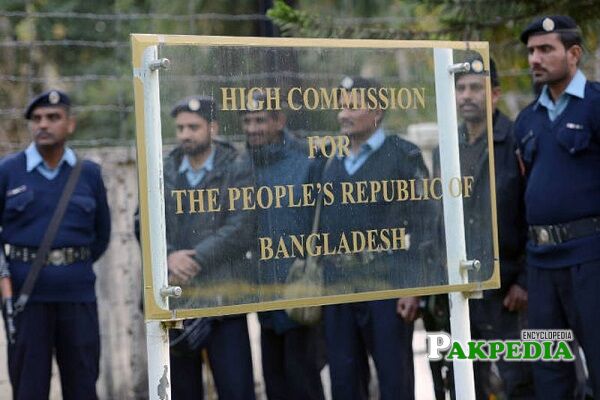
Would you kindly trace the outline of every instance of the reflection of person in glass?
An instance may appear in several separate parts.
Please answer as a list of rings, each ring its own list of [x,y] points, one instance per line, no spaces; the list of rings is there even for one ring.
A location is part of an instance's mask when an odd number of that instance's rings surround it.
[[[170,115],[175,118],[176,134],[178,145],[166,158],[164,165],[166,208],[169,283],[184,284],[184,294],[202,286],[201,292],[212,283],[219,284],[226,288],[227,281],[235,281],[244,270],[250,270],[247,257],[253,239],[248,231],[251,225],[250,214],[231,212],[177,213],[171,194],[173,190],[200,190],[210,188],[217,188],[226,193],[228,187],[251,185],[247,169],[240,168],[237,152],[227,143],[211,139],[218,130],[217,109],[214,101],[210,97],[194,96],[183,100],[174,107]],[[220,399],[254,399],[254,389],[250,348],[246,317],[244,315],[215,319],[205,345]],[[174,399],[198,399],[203,397],[201,348],[193,352],[182,352],[172,347],[170,356],[172,371],[172,391]],[[220,196],[221,210],[227,209],[225,196]],[[190,308],[202,306],[193,302],[193,297],[181,300],[191,302]],[[218,298],[208,304],[218,305]]]
[[[320,327],[302,326],[289,319],[284,310],[259,313],[261,325],[262,364],[267,396],[271,400],[284,399],[297,400],[324,399],[319,371],[321,367],[318,356]],[[283,185],[293,185],[298,188],[311,180],[311,168],[315,163],[309,159],[306,144],[292,135],[286,128],[286,116],[283,111],[244,111],[240,114],[242,128],[246,138],[248,154],[252,163],[257,187]],[[257,212],[257,237],[284,238],[289,234],[310,233],[312,216],[310,208],[271,207]],[[270,285],[284,282],[293,258],[261,261],[259,271],[261,284]],[[257,105],[268,101],[262,93],[256,92],[253,100]],[[246,107],[250,110],[259,108],[251,104]],[[299,198],[302,192],[297,189],[295,197]]]
[[[369,371],[367,354],[371,355],[375,363],[381,399],[414,399],[414,378],[412,345],[413,327],[412,322],[417,316],[418,298],[406,298],[325,306],[324,317],[328,361],[330,366],[333,399],[367,399]],[[323,209],[321,220],[321,231],[330,233],[332,238],[339,238],[342,233],[349,235],[353,231],[365,232],[372,229],[403,228],[411,238],[403,242],[404,249],[353,253],[322,257],[326,284],[340,291],[352,292],[370,290],[381,290],[400,285],[413,285],[419,268],[414,257],[419,241],[418,220],[425,218],[418,210],[417,202],[384,202],[379,194],[377,200],[368,204],[343,204],[339,200]],[[361,102],[360,96],[352,96],[352,105],[348,98],[342,99],[343,109],[337,114],[341,133],[350,139],[349,155],[335,158],[323,173],[323,182],[333,182],[336,199],[340,199],[340,186],[345,182],[353,183],[364,181],[394,179],[420,179],[428,175],[419,148],[395,135],[387,135],[382,126],[384,111],[377,107],[369,107]],[[375,80],[358,77],[345,77],[340,85],[348,91],[381,87]],[[375,243],[374,247],[380,247],[382,243]]]
[[[530,234],[527,249],[529,304],[529,324],[531,329],[571,329],[583,348],[594,398],[600,398],[600,323],[597,307],[600,303],[600,83],[587,80],[580,67],[584,51],[581,31],[574,20],[567,16],[549,16],[536,19],[521,34],[520,39],[527,46],[529,64],[534,84],[542,89],[539,96],[520,113],[515,123],[515,134],[527,176],[527,185],[525,194],[526,216]],[[558,399],[573,398],[576,381],[575,362],[536,362],[533,367],[536,392],[539,399]]]
[[[497,216],[502,288],[495,290],[485,290],[481,300],[475,299],[469,303],[472,339],[519,339],[527,305],[526,272],[523,258],[526,238],[526,227],[524,223],[524,205],[522,199],[524,184],[514,150],[513,123],[495,107],[501,95],[500,83],[494,61],[490,59],[490,75],[491,85]],[[454,74],[458,114],[463,123],[459,127],[459,143],[462,175],[473,177],[472,195],[464,198],[465,234],[468,259],[491,259],[492,241],[491,237],[492,227],[489,210],[490,200],[490,184],[489,179],[486,102],[486,73],[481,56],[475,53],[466,60],[472,66],[470,72]],[[502,380],[505,394],[510,398],[532,398],[533,392],[530,364],[518,362],[506,362],[499,360],[497,364]],[[476,362],[474,366],[477,398],[488,398],[493,390],[490,385],[490,362]],[[440,176],[439,151],[434,153],[434,174]]]

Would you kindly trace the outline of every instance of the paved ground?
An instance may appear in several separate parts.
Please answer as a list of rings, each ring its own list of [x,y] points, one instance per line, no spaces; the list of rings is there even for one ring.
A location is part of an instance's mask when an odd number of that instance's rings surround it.
[[[419,320],[416,325],[413,342],[416,387],[415,387],[416,400],[434,400],[434,395],[432,387],[431,375],[425,354],[426,347],[425,342],[425,333],[421,324]],[[259,393],[263,393],[263,383],[261,377],[262,371],[260,365],[260,342],[258,326],[258,322],[255,314],[251,314],[249,320],[249,324],[251,335],[255,377]],[[9,399],[12,393],[8,379],[6,356],[6,343],[3,322],[0,326],[0,399]],[[61,400],[59,376],[55,364],[52,376],[51,391],[50,400]],[[328,372],[326,367],[322,373],[323,382],[326,390],[327,399],[330,399]],[[261,396],[256,400],[265,400],[264,395]],[[211,393],[210,384],[207,392]]]

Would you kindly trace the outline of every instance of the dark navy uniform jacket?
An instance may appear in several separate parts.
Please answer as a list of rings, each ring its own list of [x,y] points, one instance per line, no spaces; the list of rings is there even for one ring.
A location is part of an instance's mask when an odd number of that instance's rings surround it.
[[[400,201],[385,202],[381,193],[376,194],[376,202],[367,204],[342,204],[341,182],[352,182],[382,180],[418,180],[429,175],[418,147],[396,135],[388,135],[380,148],[373,152],[360,168],[352,175],[348,174],[344,166],[344,160],[336,158],[323,173],[322,182],[333,182],[333,191],[336,202],[322,209],[320,231],[331,233],[332,248],[339,245],[339,240],[342,233],[349,235],[351,231],[366,231],[372,229],[397,228],[405,228],[410,237],[410,245],[406,251],[402,250],[387,252],[373,252],[363,255],[368,259],[357,266],[340,268],[344,262],[330,256],[322,257],[325,268],[325,279],[328,284],[344,285],[346,290],[379,290],[391,287],[416,287],[434,283],[441,284],[444,278],[426,268],[422,258],[426,247],[432,245],[424,234],[427,227],[432,227],[433,207],[432,201]],[[366,188],[366,199],[371,197],[370,188]]]
[[[173,299],[171,304],[178,308],[185,307],[194,308],[212,306],[219,306],[230,301],[230,296],[237,299],[240,294],[235,291],[235,284],[251,284],[256,282],[256,268],[252,268],[252,247],[255,229],[254,212],[237,209],[229,212],[228,188],[252,186],[252,178],[249,165],[245,164],[236,151],[229,143],[213,140],[214,150],[214,168],[207,173],[198,185],[192,187],[179,169],[184,155],[180,147],[175,148],[166,158],[164,164],[167,248],[168,252],[184,249],[195,249],[195,257],[202,269],[189,285],[184,286],[184,296],[178,299]],[[219,189],[218,205],[221,211],[190,214],[186,211],[180,214],[176,214],[176,204],[171,194],[173,190]],[[217,296],[209,291],[217,285],[226,288],[234,288]],[[198,294],[185,296],[186,291],[193,288]],[[247,299],[252,302],[257,299]]]
[[[294,194],[294,202],[300,201],[302,196],[301,185],[313,181],[313,177],[320,164],[320,158],[313,162],[308,157],[308,148],[305,143],[293,136],[288,132],[283,132],[283,143],[262,146],[259,151],[248,151],[252,164],[257,187],[265,186],[272,187],[276,185],[293,185],[295,189]],[[313,209],[305,207],[290,208],[285,206],[281,208],[273,207],[257,212],[257,237],[270,237],[275,244],[279,238],[283,238],[291,249],[291,240],[289,235],[309,234],[312,227]],[[274,259],[260,262],[259,273],[260,284],[280,284],[284,283],[294,258]],[[279,334],[299,325],[289,319],[285,310],[259,313],[261,325],[273,329]]]
[[[494,155],[499,252],[500,257],[501,291],[505,293],[512,284],[517,283],[522,287],[526,288],[526,270],[524,264],[524,257],[527,228],[524,219],[523,191],[525,182],[520,172],[514,146],[513,124],[501,111],[496,111],[493,116]],[[492,254],[483,254],[492,250],[491,235],[482,235],[491,232],[491,217],[489,212],[490,198],[490,187],[488,167],[489,157],[487,149],[487,142],[483,142],[480,154],[477,159],[471,161],[474,165],[474,180],[471,197],[464,198],[465,231],[468,258],[491,258]],[[434,175],[440,176],[439,152],[434,150]],[[461,150],[467,146],[465,126],[459,128]],[[462,171],[462,175],[468,175],[472,172]]]
[[[586,81],[583,99],[572,95],[565,110],[552,122],[548,116],[546,108],[538,105],[536,100],[520,113],[515,123],[515,133],[518,147],[527,170],[527,185],[525,195],[527,221],[529,225],[547,225],[565,223],[581,219],[600,216],[600,83]],[[559,268],[600,259],[600,233],[571,240],[555,245],[535,245],[530,241],[527,246],[528,262],[533,266],[547,268]]]
[[[52,302],[95,302],[95,276],[92,265],[105,251],[109,242],[111,225],[109,208],[99,165],[84,159],[80,176],[51,248],[60,248],[86,246],[91,249],[92,258],[67,265],[42,267],[29,301]],[[25,151],[6,156],[0,163],[0,210],[2,231],[0,241],[2,245],[7,244],[32,248],[39,247],[67,180],[72,167],[64,162],[58,174],[52,181],[46,178],[35,169],[27,173]],[[10,267],[15,293],[19,293],[20,289],[30,269],[30,263],[19,261],[10,261]]]

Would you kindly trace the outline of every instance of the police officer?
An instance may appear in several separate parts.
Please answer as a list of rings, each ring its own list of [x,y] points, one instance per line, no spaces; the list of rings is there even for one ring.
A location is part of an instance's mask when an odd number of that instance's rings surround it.
[[[322,257],[328,287],[337,287],[342,291],[363,291],[382,289],[390,278],[398,285],[414,286],[420,264],[412,262],[421,239],[416,228],[425,215],[413,207],[422,202],[384,203],[380,197],[372,204],[342,204],[340,189],[342,182],[351,183],[361,181],[395,179],[419,179],[428,176],[419,148],[395,135],[386,135],[382,125],[384,111],[380,108],[368,108],[358,96],[349,96],[354,102],[341,98],[342,108],[337,115],[341,134],[349,138],[349,152],[341,157],[335,157],[324,171],[322,181],[331,183],[336,201],[322,210],[320,231],[329,233],[334,242],[329,245],[337,247],[339,234],[372,229],[393,228],[406,229],[413,244],[402,250]],[[330,368],[333,399],[367,399],[369,369],[367,354],[372,357],[376,367],[381,400],[414,398],[414,377],[412,344],[413,328],[412,321],[417,317],[418,303],[417,298],[406,298],[325,306],[324,319],[327,356]],[[375,80],[361,77],[344,77],[340,86],[348,92],[381,87]]]
[[[238,294],[222,291],[219,296],[203,294],[216,286],[228,288],[244,282],[244,274],[255,272],[256,268],[252,268],[249,250],[254,239],[252,213],[228,211],[227,196],[221,195],[217,206],[221,211],[197,213],[191,218],[189,213],[177,211],[177,204],[171,196],[172,190],[187,190],[216,189],[225,194],[229,187],[243,187],[252,185],[250,172],[248,166],[241,166],[237,151],[229,144],[212,138],[218,133],[217,107],[212,98],[203,96],[192,96],[179,101],[170,112],[175,121],[178,146],[165,158],[164,167],[169,282],[182,285],[184,296],[190,289],[195,295],[172,301],[171,306],[175,308],[194,308],[210,306],[226,305],[230,295],[235,298]],[[171,379],[173,399],[198,399],[203,397],[201,349],[206,349],[219,397],[224,400],[251,400],[255,398],[249,337],[245,314],[213,320],[206,328],[209,333],[198,347],[171,348]]]
[[[322,363],[319,356],[322,340],[320,326],[303,326],[291,320],[283,310],[260,313],[261,333],[262,364],[267,396],[271,400],[316,400],[324,398],[320,374]],[[240,114],[242,129],[245,135],[248,154],[252,164],[256,183],[256,187],[282,185],[293,185],[297,187],[297,197],[301,196],[301,185],[313,180],[317,163],[308,158],[308,150],[305,143],[291,134],[286,127],[286,114],[281,110],[265,111],[268,100],[264,94],[256,92],[251,105]],[[284,238],[290,233],[299,234],[310,233],[312,217],[310,208],[272,208],[258,211],[257,237]],[[284,283],[293,259],[282,259],[262,261],[259,269],[261,285]]]
[[[515,123],[515,135],[527,176],[527,183],[525,195],[526,215],[530,235],[527,247],[529,306],[529,327],[535,329],[572,329],[583,348],[594,393],[600,395],[600,323],[596,317],[600,297],[600,84],[587,80],[579,67],[583,51],[581,33],[574,20],[567,16],[545,16],[535,20],[522,32],[520,39],[527,46],[529,63],[534,84],[543,87],[539,96],[520,113]],[[534,366],[534,377],[537,397],[541,399],[561,399],[572,398],[576,380],[573,363],[539,361]]]
[[[502,93],[494,60],[490,58],[490,70],[493,128],[494,156],[496,179],[496,200],[498,219],[501,284],[501,289],[485,291],[483,299],[470,302],[471,335],[475,339],[519,339],[527,303],[526,278],[524,255],[527,229],[525,224],[523,198],[524,182],[514,150],[513,122],[495,107]],[[461,174],[473,178],[472,194],[464,199],[465,229],[468,258],[480,258],[491,249],[491,221],[485,211],[490,205],[490,187],[488,167],[488,155],[485,74],[481,55],[468,55],[466,61],[471,65],[470,72],[455,74],[455,83],[457,107],[462,123],[459,127],[459,142],[461,157]],[[511,399],[533,397],[533,385],[529,363],[505,362],[500,359],[497,363],[507,397]],[[487,399],[492,392],[489,363],[474,363],[477,398]],[[440,175],[439,152],[434,152],[434,174]]]
[[[51,247],[50,257],[40,271],[27,304],[15,318],[16,332],[15,342],[8,349],[9,373],[15,399],[41,399],[49,397],[52,358],[54,353],[60,371],[63,399],[97,399],[95,386],[99,371],[100,341],[93,264],[106,250],[110,235],[110,216],[105,189],[99,165],[84,159],[79,177]],[[57,90],[52,90],[35,97],[24,111],[34,141],[24,150],[7,156],[0,162],[0,184],[1,242],[6,252],[15,295],[20,292],[69,176],[77,161],[76,153],[65,143],[75,130],[76,122],[70,110],[71,102],[67,94]]]

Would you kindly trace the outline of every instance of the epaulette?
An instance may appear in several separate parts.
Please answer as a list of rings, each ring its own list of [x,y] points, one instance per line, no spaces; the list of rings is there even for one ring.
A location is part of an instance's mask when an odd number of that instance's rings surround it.
[[[0,167],[10,166],[9,169],[12,168],[12,163],[16,162],[17,163],[22,162],[24,163],[26,159],[25,152],[23,151],[18,151],[20,152],[16,152],[8,154],[1,158],[0,159]]]
[[[597,92],[600,93],[600,82],[593,81],[589,81],[590,83],[590,88],[591,88]]]

